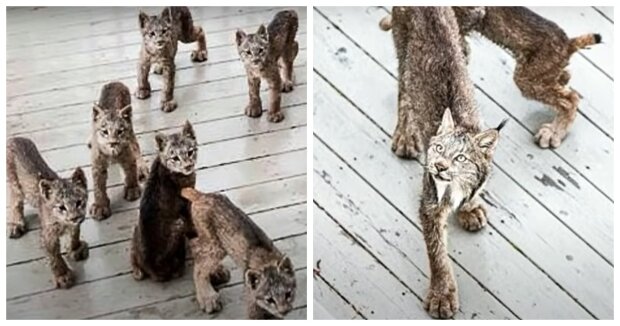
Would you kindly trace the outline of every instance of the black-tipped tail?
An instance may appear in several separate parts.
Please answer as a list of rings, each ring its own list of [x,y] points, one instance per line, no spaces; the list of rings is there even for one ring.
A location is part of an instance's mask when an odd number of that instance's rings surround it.
[[[602,42],[602,38],[600,34],[595,34],[593,35],[594,37],[595,43],[598,44]]]
[[[509,120],[509,119],[505,118],[507,119],[502,120],[499,125],[495,128],[498,132],[504,127]]]

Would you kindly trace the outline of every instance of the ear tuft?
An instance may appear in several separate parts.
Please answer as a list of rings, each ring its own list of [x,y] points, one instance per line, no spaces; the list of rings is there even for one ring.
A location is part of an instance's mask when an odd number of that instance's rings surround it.
[[[243,41],[247,36],[247,35],[243,30],[239,29],[237,29],[236,34],[236,42],[237,46],[240,46]]]
[[[288,256],[284,256],[280,261],[278,264],[278,270],[283,273],[289,275],[294,275],[294,269],[291,261],[289,257]]]
[[[139,25],[141,29],[144,29],[149,20],[149,16],[145,13],[142,11],[140,11],[139,16]]]
[[[195,134],[193,128],[191,124],[187,119],[186,121],[183,128],[182,133],[184,137],[187,137],[195,140],[196,139]]]
[[[454,131],[454,122],[451,114],[451,110],[448,108],[446,108],[443,115],[441,124],[438,129],[436,135],[441,135],[449,133]]]
[[[507,118],[503,120],[502,120],[499,125],[494,129],[498,131],[498,132],[505,126],[509,119]]]
[[[84,189],[85,191],[87,188],[87,180],[85,175],[82,169],[78,167],[74,172],[71,177],[71,182],[75,185]]]
[[[167,140],[167,136],[165,134],[158,132],[157,132],[155,136],[155,138],[157,146],[159,152],[162,152],[165,148]]]
[[[259,284],[262,277],[262,273],[259,271],[251,269],[248,269],[245,274],[245,282],[248,287],[252,290],[256,290]]]

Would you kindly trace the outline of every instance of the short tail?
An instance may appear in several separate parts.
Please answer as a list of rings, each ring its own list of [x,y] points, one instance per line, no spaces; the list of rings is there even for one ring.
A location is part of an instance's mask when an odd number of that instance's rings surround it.
[[[570,44],[571,50],[572,52],[576,52],[581,49],[587,48],[589,46],[601,43],[602,39],[600,34],[595,34],[591,33],[593,34],[586,34],[570,39]]]
[[[379,23],[379,26],[381,30],[385,31],[389,31],[392,27],[392,16],[393,15],[389,14],[384,17],[383,17]]]

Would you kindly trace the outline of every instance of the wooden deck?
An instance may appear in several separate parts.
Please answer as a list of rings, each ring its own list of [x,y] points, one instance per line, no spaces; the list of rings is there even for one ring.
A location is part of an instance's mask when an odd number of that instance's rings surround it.
[[[449,250],[459,286],[461,308],[455,319],[608,319],[613,318],[613,68],[613,8],[534,8],[537,12],[560,24],[571,37],[588,32],[601,33],[605,43],[573,55],[570,67],[573,77],[571,84],[583,97],[575,124],[562,146],[555,150],[542,150],[534,144],[533,137],[542,122],[550,120],[551,112],[540,104],[523,98],[512,80],[514,60],[504,51],[482,38],[471,39],[470,75],[476,85],[476,98],[487,126],[494,126],[505,117],[511,119],[502,133],[495,157],[494,173],[482,196],[489,210],[489,225],[477,234],[464,231],[453,218],[449,224]],[[429,282],[429,270],[417,212],[423,169],[417,161],[401,160],[390,152],[391,134],[396,124],[397,66],[391,34],[380,30],[377,23],[387,12],[383,7],[314,8],[313,19],[314,29],[313,122],[314,264],[320,260],[320,271],[313,284],[314,318],[370,319],[375,318],[430,318],[421,307]]]
[[[286,119],[279,124],[269,123],[266,118],[250,119],[242,114],[247,100],[247,84],[244,69],[238,58],[233,33],[238,27],[254,31],[260,23],[268,22],[279,9],[263,7],[235,8],[202,8],[191,8],[195,22],[206,30],[209,55],[209,63],[191,63],[189,54],[194,45],[180,44],[176,59],[177,69],[175,97],[180,107],[168,115],[158,109],[161,78],[152,74],[150,78],[154,91],[153,98],[144,101],[133,99],[134,127],[145,155],[150,161],[155,153],[154,131],[176,132],[188,118],[193,124],[200,144],[197,188],[206,191],[223,191],[261,226],[281,250],[292,258],[298,277],[297,298],[294,309],[287,317],[293,319],[306,319],[306,149],[307,145],[306,66],[306,7],[295,8],[301,17],[298,38],[300,52],[295,63],[296,89],[282,98]],[[136,87],[136,69],[140,40],[138,28],[138,8],[10,8],[7,13],[7,136],[23,136],[34,140],[50,166],[66,176],[78,165],[84,168],[92,187],[89,151],[85,144],[90,132],[91,107],[104,83],[114,80],[121,80],[133,91]],[[38,242],[40,230],[36,221],[30,222],[31,231],[19,240],[7,240],[7,319],[57,318],[70,319],[85,318],[92,319],[105,318],[228,319],[245,318],[245,305],[242,298],[242,273],[228,261],[228,265],[234,269],[231,282],[221,288],[224,310],[215,316],[201,312],[195,300],[191,269],[180,279],[162,284],[149,281],[137,282],[130,276],[129,242],[138,214],[138,202],[127,202],[122,199],[122,180],[118,167],[110,170],[108,189],[112,202],[113,215],[102,223],[87,219],[82,226],[82,236],[90,245],[90,258],[81,263],[71,263],[77,274],[77,284],[69,290],[55,290],[50,279],[51,273]],[[162,8],[142,8],[149,13],[159,13]],[[36,214],[29,206],[26,213],[32,221]]]

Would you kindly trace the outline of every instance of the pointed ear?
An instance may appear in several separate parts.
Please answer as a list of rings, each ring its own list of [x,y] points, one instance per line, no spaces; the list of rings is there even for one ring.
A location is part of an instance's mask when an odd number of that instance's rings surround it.
[[[454,122],[451,114],[451,110],[448,108],[446,108],[443,115],[441,124],[437,131],[436,135],[441,135],[454,131]]]
[[[146,25],[149,21],[149,19],[150,19],[148,15],[142,11],[140,11],[139,16],[139,23],[140,29],[144,29]]]
[[[78,167],[74,172],[71,177],[71,181],[73,184],[86,190],[87,188],[87,180],[84,173],[82,169]]]
[[[94,101],[92,114],[93,120],[93,121],[97,121],[97,120],[100,116],[104,114],[104,109],[100,107],[98,103]]]
[[[285,256],[279,261],[278,266],[278,270],[282,273],[289,275],[294,275],[294,269],[291,261],[289,257]]]
[[[164,151],[167,140],[167,136],[164,134],[158,132],[157,134],[156,132],[155,138],[158,150],[159,152]]]
[[[172,22],[172,14],[171,9],[169,6],[162,11],[161,17],[167,24],[171,24]]]
[[[191,124],[187,119],[186,121],[183,128],[182,133],[184,137],[187,137],[195,140],[195,134],[193,128]]]
[[[202,194],[202,193],[193,188],[187,187],[185,188],[183,188],[181,192],[181,196],[188,200],[192,202],[198,201],[200,198]]]
[[[256,290],[256,289],[260,283],[260,281],[262,277],[262,273],[259,271],[251,269],[248,269],[245,274],[245,282],[248,287],[252,290]]]
[[[261,24],[256,33],[258,36],[266,40],[268,39],[268,33],[266,27],[262,24]]]
[[[494,128],[493,129],[489,129],[478,134],[474,138],[474,143],[488,156],[492,153],[496,146],[498,142],[499,136],[499,131]]]
[[[239,29],[237,29],[236,34],[236,42],[237,46],[240,46],[243,41],[247,36],[247,35],[243,30]]]
[[[128,105],[122,108],[118,111],[118,113],[122,118],[127,120],[131,119],[132,115],[132,108],[131,104]]]
[[[52,193],[52,191],[53,181],[44,179],[39,180],[39,187],[40,193],[43,197],[46,200],[50,200]]]

